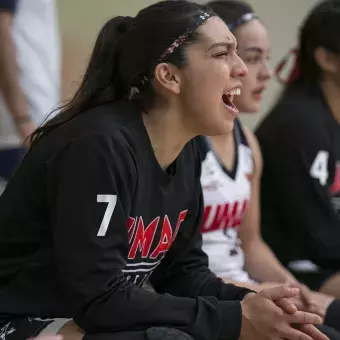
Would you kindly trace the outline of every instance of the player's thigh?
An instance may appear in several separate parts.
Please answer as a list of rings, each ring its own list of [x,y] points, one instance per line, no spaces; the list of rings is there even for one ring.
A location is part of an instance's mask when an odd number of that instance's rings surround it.
[[[335,273],[337,274],[334,274],[325,281],[322,285],[320,289],[320,293],[321,291],[322,293],[334,296],[338,299],[340,299],[340,273]]]
[[[326,325],[319,325],[321,326],[317,326],[321,332],[325,334],[330,340],[340,340],[340,332],[333,328]]]

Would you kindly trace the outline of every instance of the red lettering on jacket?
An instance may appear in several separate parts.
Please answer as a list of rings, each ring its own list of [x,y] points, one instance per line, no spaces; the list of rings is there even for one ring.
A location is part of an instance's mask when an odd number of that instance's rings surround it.
[[[160,217],[155,218],[154,220],[145,227],[145,225],[143,217],[133,218],[129,217],[127,222],[128,236],[130,248],[127,259],[132,260],[137,257],[155,259],[165,252],[170,248],[176,237],[181,226],[187,215],[187,210],[186,210],[179,213],[174,230],[172,227],[168,215],[164,216],[161,230],[157,234],[158,227],[160,223]],[[155,240],[156,234],[160,235],[159,240]]]

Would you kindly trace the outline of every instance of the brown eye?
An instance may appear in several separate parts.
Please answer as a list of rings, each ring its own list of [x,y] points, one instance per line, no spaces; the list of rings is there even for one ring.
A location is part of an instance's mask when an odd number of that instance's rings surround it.
[[[262,61],[262,58],[259,56],[249,56],[251,57],[247,57],[245,60],[246,63],[252,64],[256,64]]]
[[[221,52],[214,55],[214,58],[222,58],[227,57],[229,56],[229,52],[225,51],[223,52]]]

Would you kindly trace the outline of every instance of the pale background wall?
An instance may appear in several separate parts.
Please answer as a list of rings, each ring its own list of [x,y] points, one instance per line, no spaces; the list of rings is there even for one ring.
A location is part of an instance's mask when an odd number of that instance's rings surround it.
[[[272,56],[271,65],[274,66],[290,48],[294,46],[297,42],[298,30],[301,22],[307,13],[319,0],[249,0],[256,12],[265,22],[267,24],[270,36],[272,48]],[[272,80],[264,96],[262,111],[261,115],[250,115],[244,116],[242,120],[250,127],[254,127],[263,114],[268,110],[280,91],[280,85],[274,80]]]
[[[89,57],[97,34],[104,23],[110,18],[117,15],[127,15],[134,16],[142,8],[158,1],[156,0],[56,0],[58,8],[63,52],[63,98],[66,99],[70,97],[78,85]]]
[[[138,10],[152,3],[157,2],[154,0],[57,0],[61,30],[61,34],[63,46],[63,97],[66,99],[72,94],[78,83],[82,74],[96,35],[100,28],[107,19],[116,15],[135,15]],[[300,23],[308,11],[318,0],[247,0],[267,25],[272,43],[272,57],[271,64],[275,65],[280,58],[296,43],[297,33]],[[261,114],[243,116],[242,119],[249,127],[253,128],[262,116],[270,107],[281,88],[273,79],[264,97],[263,105]],[[204,3],[206,0],[198,0],[197,2]]]

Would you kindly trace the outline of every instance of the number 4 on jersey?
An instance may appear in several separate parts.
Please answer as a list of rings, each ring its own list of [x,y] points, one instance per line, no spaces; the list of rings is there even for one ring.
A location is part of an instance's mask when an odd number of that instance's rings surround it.
[[[97,236],[101,236],[101,237],[105,236],[111,219],[113,213],[117,202],[117,195],[97,195],[97,202],[100,203],[107,203],[107,207],[101,224],[97,234]]]
[[[319,180],[320,184],[324,186],[327,182],[329,174],[328,173],[328,163],[329,153],[326,151],[319,151],[310,169],[310,176],[314,178]]]

